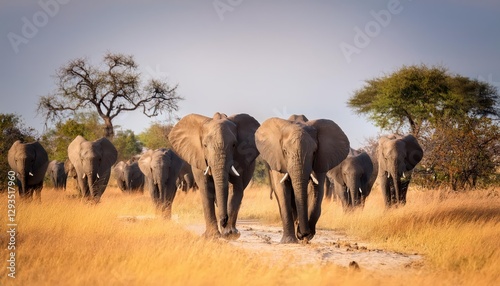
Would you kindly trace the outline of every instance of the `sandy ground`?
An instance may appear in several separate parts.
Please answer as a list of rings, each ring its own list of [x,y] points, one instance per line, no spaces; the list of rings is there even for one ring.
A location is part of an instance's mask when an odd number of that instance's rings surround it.
[[[258,253],[269,254],[270,259],[292,259],[291,263],[299,265],[306,264],[325,264],[332,263],[346,267],[353,266],[353,260],[362,269],[386,272],[394,274],[395,271],[410,271],[420,269],[423,264],[423,257],[417,254],[410,254],[398,253],[380,249],[372,248],[369,243],[357,240],[336,232],[329,230],[318,230],[314,238],[307,244],[279,244],[282,234],[281,227],[262,225],[258,221],[248,220],[238,220],[237,227],[241,234],[240,238],[229,243],[241,248]],[[204,225],[190,225],[186,228],[200,236],[204,231]]]

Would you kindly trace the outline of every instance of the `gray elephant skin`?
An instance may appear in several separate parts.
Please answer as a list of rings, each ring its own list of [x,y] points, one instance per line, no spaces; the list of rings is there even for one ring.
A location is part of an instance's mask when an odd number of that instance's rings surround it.
[[[161,148],[159,149],[146,151],[140,158],[138,162],[138,165],[145,177],[146,185],[150,193],[152,200],[156,207],[162,214],[165,219],[170,219],[172,206],[177,190],[176,181],[183,163],[183,160],[176,155],[173,151],[165,148]]]
[[[51,181],[53,188],[57,190],[65,190],[66,188],[67,174],[65,170],[65,164],[66,163],[55,160],[53,160],[49,162],[49,163],[46,174],[49,178]]]
[[[412,135],[401,136],[393,134],[394,135],[384,136],[379,139],[379,143],[377,149],[377,155],[379,167],[378,173],[378,177],[384,200],[387,208],[395,205],[404,205],[406,202],[406,196],[409,184],[411,180],[412,171],[416,165],[420,162],[423,157],[423,151],[416,138]]]
[[[68,157],[75,169],[77,177],[78,186],[82,197],[98,203],[106,188],[109,181],[112,165],[117,161],[117,151],[113,144],[108,139],[103,138],[93,141],[88,141],[79,135],[72,141],[68,147]]]
[[[49,164],[47,152],[39,142],[23,143],[18,139],[11,147],[8,152],[8,162],[10,167],[16,174],[18,182],[18,188],[19,194],[22,199],[32,199],[35,193],[39,201],[41,200],[41,191],[43,187],[43,182],[48,165]]]
[[[326,173],[345,159],[349,151],[349,142],[347,137],[336,123],[327,119],[321,119],[309,121],[303,116],[293,116],[288,120],[277,118],[271,118],[262,123],[255,135],[256,144],[261,156],[267,163],[270,169],[271,187],[277,199],[283,226],[283,235],[280,243],[296,243],[300,240],[306,242],[314,237],[316,230],[316,224],[321,214],[321,205],[323,198]]]
[[[364,206],[365,201],[368,196],[377,177],[371,157],[364,151],[351,150],[350,154],[337,166],[327,172],[327,180],[333,183],[333,189],[337,198],[341,201],[344,212],[355,208]]]
[[[194,177],[191,166],[186,162],[184,162],[179,173],[178,177],[176,182],[177,188],[184,192],[191,190],[195,191],[197,188],[196,181],[195,183]]]
[[[212,118],[197,114],[191,114],[184,117],[174,126],[169,135],[169,139],[175,152],[192,167],[193,174],[201,195],[206,226],[205,237],[217,237],[221,235],[228,239],[237,239],[240,235],[236,227],[237,218],[245,189],[252,178],[255,167],[255,159],[259,154],[255,144],[255,132],[259,126],[258,121],[248,114],[238,114],[229,116],[217,112]]]
[[[121,161],[116,164],[115,165],[112,170],[113,175],[116,180],[118,186],[122,192],[127,193],[143,193],[144,189],[144,175],[140,169],[137,161],[129,160],[127,161]]]

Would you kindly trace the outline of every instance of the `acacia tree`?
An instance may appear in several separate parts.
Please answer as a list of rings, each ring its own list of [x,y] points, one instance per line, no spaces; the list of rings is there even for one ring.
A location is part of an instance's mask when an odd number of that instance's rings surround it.
[[[422,132],[433,131],[440,121],[467,116],[476,117],[489,116],[498,117],[500,113],[497,103],[499,98],[496,88],[487,83],[461,76],[449,74],[444,67],[428,67],[424,65],[417,66],[404,66],[392,74],[366,81],[366,85],[354,93],[347,103],[356,113],[367,115],[369,119],[382,129],[398,133],[410,132],[418,138]]]
[[[368,80],[363,88],[357,90],[347,103],[356,113],[366,115],[381,129],[397,133],[411,133],[417,137],[423,146],[425,155],[421,163],[423,171],[432,176],[434,182],[447,183],[455,190],[467,186],[475,186],[477,179],[488,177],[498,165],[498,142],[500,138],[499,125],[500,120],[499,96],[496,88],[488,83],[458,75],[450,74],[445,68],[421,66],[405,66],[390,75]]]
[[[104,121],[106,137],[112,138],[114,134],[113,121],[120,113],[137,110],[142,110],[143,114],[149,117],[157,116],[163,112],[171,113],[178,110],[178,104],[183,98],[176,94],[177,85],[170,87],[165,80],[152,79],[143,85],[141,75],[133,56],[114,53],[106,53],[100,66],[90,65],[88,58],[80,58],[72,60],[58,69],[55,76],[56,80],[56,91],[46,96],[42,96],[38,104],[38,112],[43,114],[46,120],[51,121],[72,115],[77,111],[95,111]]]

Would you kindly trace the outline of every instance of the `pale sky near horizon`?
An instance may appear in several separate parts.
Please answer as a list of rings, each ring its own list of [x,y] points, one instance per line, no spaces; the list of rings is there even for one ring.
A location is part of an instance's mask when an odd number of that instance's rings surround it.
[[[145,77],[166,77],[171,84],[179,84],[178,93],[186,99],[180,103],[179,118],[192,112],[210,116],[219,111],[227,114],[248,113],[261,122],[270,117],[287,117],[292,114],[305,114],[309,119],[326,118],[334,120],[345,132],[354,148],[362,147],[367,137],[376,136],[380,131],[363,116],[357,115],[345,105],[349,97],[369,79],[390,73],[404,65],[422,64],[444,66],[451,72],[486,81],[500,88],[500,3],[494,0],[472,1],[459,0],[423,1],[400,0],[366,1],[261,1],[239,0],[193,1],[132,1],[23,0],[0,2],[0,113],[15,113],[21,116],[27,126],[34,127],[41,134],[44,130],[44,119],[35,115],[38,98],[53,91],[55,70],[74,58],[87,57],[96,65],[107,51],[133,55]],[[117,117],[115,124],[140,134],[153,121],[164,121],[165,115],[150,119],[138,112]]]

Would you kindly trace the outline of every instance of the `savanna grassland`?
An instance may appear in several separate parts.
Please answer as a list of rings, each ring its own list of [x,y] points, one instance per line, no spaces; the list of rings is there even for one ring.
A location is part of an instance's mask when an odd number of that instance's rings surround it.
[[[114,186],[109,186],[97,206],[84,203],[74,196],[73,191],[57,192],[49,188],[42,190],[42,203],[24,203],[17,200],[16,273],[16,279],[7,277],[6,263],[9,253],[6,248],[9,239],[5,232],[7,211],[6,194],[1,195],[1,256],[0,285],[264,285],[496,285],[500,279],[500,195],[498,189],[480,190],[458,193],[412,188],[408,195],[408,205],[389,211],[384,210],[379,189],[374,189],[363,210],[344,214],[337,202],[323,201],[323,213],[318,224],[319,228],[342,232],[382,249],[406,253],[418,253],[424,257],[420,263],[395,272],[361,270],[354,270],[331,263],[291,264],[286,255],[278,260],[272,253],[257,252],[235,246],[223,240],[206,240],[185,228],[191,224],[205,224],[197,193],[178,193],[173,205],[173,219],[169,222],[157,216],[148,195],[124,195]],[[263,224],[279,226],[280,222],[276,201],[269,199],[268,187],[252,187],[245,192],[239,218],[256,220]]]

